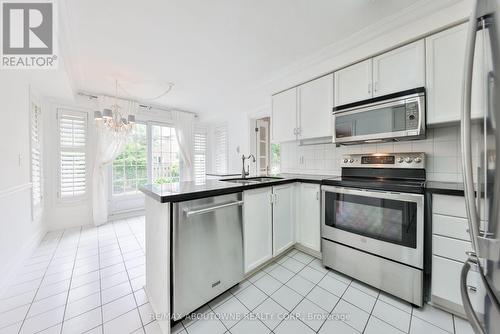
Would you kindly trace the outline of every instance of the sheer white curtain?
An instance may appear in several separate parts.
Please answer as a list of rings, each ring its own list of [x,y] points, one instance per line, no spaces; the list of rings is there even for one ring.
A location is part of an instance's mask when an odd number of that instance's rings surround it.
[[[107,168],[122,151],[129,137],[122,133],[116,132],[106,127],[101,123],[96,123],[96,153],[93,172],[93,185],[92,189],[93,213],[94,224],[97,226],[106,223],[108,220],[108,176]],[[116,102],[120,106],[120,110],[126,119],[128,114],[135,114],[137,109],[137,103],[131,101],[117,100]],[[111,105],[115,104],[115,99],[103,96],[100,96],[98,105],[100,110],[107,108],[111,109]]]
[[[194,173],[193,158],[194,154],[193,131],[194,115],[189,113],[175,111],[171,114],[175,125],[176,135],[182,159],[182,168],[180,172],[181,181],[192,181],[194,178]]]

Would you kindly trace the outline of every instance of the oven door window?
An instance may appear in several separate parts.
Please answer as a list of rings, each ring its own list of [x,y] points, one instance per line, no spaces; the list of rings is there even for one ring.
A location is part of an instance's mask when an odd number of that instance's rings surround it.
[[[388,242],[412,248],[416,248],[417,210],[417,204],[413,202],[409,202],[339,193],[325,192],[325,225],[371,238]]]

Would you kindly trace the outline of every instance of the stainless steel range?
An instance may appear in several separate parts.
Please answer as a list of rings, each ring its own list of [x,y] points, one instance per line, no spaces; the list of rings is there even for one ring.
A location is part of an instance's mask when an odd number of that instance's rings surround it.
[[[348,275],[418,306],[423,305],[424,229],[424,213],[425,153],[395,153],[393,154],[360,154],[344,156],[341,162],[342,170],[342,177],[323,181],[322,190],[322,243],[323,265]]]

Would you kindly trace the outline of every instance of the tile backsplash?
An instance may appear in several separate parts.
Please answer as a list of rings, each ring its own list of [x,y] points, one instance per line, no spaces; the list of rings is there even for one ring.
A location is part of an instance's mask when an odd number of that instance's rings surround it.
[[[326,144],[299,146],[299,142],[289,142],[281,144],[281,173],[295,173],[337,175],[341,175],[340,160],[344,154],[371,153],[426,152],[426,171],[428,180],[454,182],[462,182],[462,176],[460,138],[460,127],[457,125],[439,128],[427,129],[426,139],[389,143],[365,144],[337,147],[333,144]],[[480,130],[478,126],[472,126],[472,141],[479,143]],[[473,145],[473,160],[476,161],[478,156],[478,148]]]

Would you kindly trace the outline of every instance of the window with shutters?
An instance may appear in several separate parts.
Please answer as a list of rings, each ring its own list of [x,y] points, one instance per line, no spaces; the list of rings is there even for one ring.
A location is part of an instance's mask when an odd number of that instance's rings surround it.
[[[214,131],[215,147],[215,170],[216,174],[226,174],[228,171],[228,149],[227,130],[227,126],[223,125],[224,126],[217,126]]]
[[[33,211],[39,210],[42,205],[42,177],[41,136],[40,134],[41,130],[41,110],[39,106],[32,102],[31,105],[31,125],[30,129],[31,143],[31,171],[32,193],[32,203]]]
[[[206,178],[206,162],[207,140],[207,133],[206,128],[201,126],[197,126],[194,130],[194,141],[193,139],[194,145],[194,176],[195,182],[203,182]]]
[[[84,197],[87,191],[87,159],[86,155],[87,143],[87,113],[67,110],[59,108],[58,113],[59,126],[60,148],[60,174],[59,197],[64,200],[75,200]]]
[[[135,123],[131,137],[120,155],[113,161],[112,176],[112,195],[122,195],[137,194],[139,191],[139,187],[148,183],[147,164],[147,125],[145,124]]]
[[[175,128],[167,125],[151,125],[151,172],[152,182],[159,184],[179,182],[180,174],[180,155]]]

